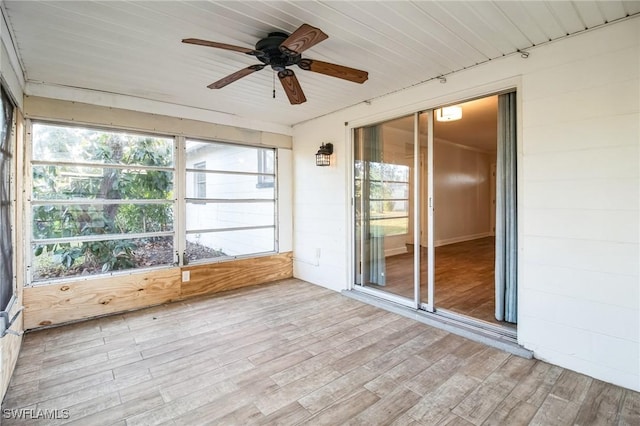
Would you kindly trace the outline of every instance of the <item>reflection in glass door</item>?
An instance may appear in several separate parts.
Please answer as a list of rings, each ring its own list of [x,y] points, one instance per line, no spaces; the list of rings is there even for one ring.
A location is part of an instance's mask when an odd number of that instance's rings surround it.
[[[359,288],[380,292],[407,305],[415,305],[416,259],[415,251],[420,247],[420,241],[415,239],[415,156],[414,115],[412,115],[370,126],[355,129],[354,140],[354,177],[355,235],[355,283]]]

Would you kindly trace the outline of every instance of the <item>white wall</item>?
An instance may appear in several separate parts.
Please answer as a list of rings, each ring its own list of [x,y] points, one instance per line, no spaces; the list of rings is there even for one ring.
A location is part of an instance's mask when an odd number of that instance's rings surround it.
[[[347,184],[351,169],[345,149],[345,125],[332,120],[311,121],[300,129],[309,129],[310,133],[303,135],[293,151],[293,243],[294,257],[293,262],[294,276],[300,277],[309,282],[317,284],[336,290],[345,289],[350,275],[347,266],[353,256],[353,252],[346,237],[350,229],[351,215],[347,198]],[[315,166],[315,155],[322,142],[332,142],[334,147],[330,166],[322,167]],[[328,124],[325,129],[323,123]]]
[[[521,263],[521,313],[520,340],[540,357],[605,380],[640,390],[639,229],[639,110],[639,85],[640,19],[635,19],[540,49],[538,62],[545,65],[527,74],[523,84],[523,166],[519,173],[523,186],[520,217],[522,225],[521,244],[525,251]]]
[[[434,231],[434,242],[436,246],[465,241],[490,236],[493,225],[490,222],[491,193],[490,186],[491,181],[490,177],[491,157],[488,153],[448,142],[443,140],[434,140],[434,200],[435,204]],[[492,159],[495,163],[495,154]]]
[[[294,256],[294,276],[337,290],[348,288],[351,282],[350,136],[345,129],[403,115],[407,113],[486,94],[511,87],[518,87],[519,115],[519,341],[539,358],[634,390],[640,390],[640,301],[639,278],[640,110],[639,106],[640,18],[635,18],[531,49],[528,60],[515,54],[448,76],[446,85],[434,81],[295,126],[294,131]],[[313,156],[322,141],[333,142],[336,149],[331,168],[314,167]]]

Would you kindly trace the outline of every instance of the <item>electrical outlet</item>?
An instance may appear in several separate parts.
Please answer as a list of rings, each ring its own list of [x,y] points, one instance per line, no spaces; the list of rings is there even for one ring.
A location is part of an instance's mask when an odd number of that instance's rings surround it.
[[[189,282],[190,280],[190,271],[183,271],[182,274],[182,282]]]

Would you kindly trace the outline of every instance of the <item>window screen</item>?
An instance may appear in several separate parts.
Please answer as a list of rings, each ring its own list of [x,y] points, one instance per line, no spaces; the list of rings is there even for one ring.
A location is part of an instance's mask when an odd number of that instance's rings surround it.
[[[13,142],[12,133],[14,108],[9,98],[2,88],[1,98],[0,129],[0,247],[0,310],[6,310],[7,306],[13,295],[14,286],[13,283],[13,260],[12,237],[11,231],[12,225],[11,182],[11,173],[13,162]]]

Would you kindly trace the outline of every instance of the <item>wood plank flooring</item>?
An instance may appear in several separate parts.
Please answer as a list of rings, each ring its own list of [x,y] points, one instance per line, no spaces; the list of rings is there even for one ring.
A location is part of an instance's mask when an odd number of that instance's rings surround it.
[[[2,424],[147,425],[189,425],[210,424],[233,425],[436,425],[561,425],[568,424],[637,425],[640,417],[640,394],[535,360],[527,360],[368,305],[295,278],[272,284],[254,287],[26,334],[16,370],[2,406]],[[65,420],[17,420],[15,414],[56,413]]]
[[[495,320],[495,285],[494,281],[495,237],[488,237],[479,239],[437,247],[435,253],[435,306],[488,322],[513,327],[513,325]],[[386,258],[386,270],[387,278],[385,287],[372,285],[371,287],[405,297],[413,299],[413,253],[407,253]],[[421,289],[422,296],[427,294],[427,253],[426,248],[421,248],[421,282],[425,283]],[[422,299],[426,302],[426,295]]]

